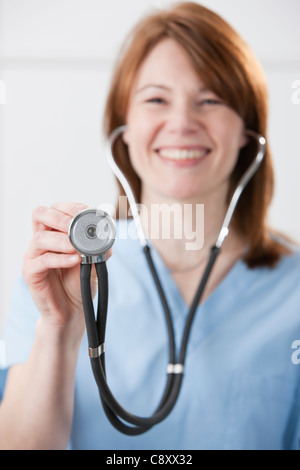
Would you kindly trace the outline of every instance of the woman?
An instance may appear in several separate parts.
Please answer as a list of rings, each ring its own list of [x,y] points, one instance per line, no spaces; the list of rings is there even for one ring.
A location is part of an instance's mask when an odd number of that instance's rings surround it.
[[[271,232],[266,223],[267,210],[272,197],[273,177],[271,157],[268,147],[263,163],[243,194],[233,219],[231,228],[197,311],[188,347],[182,390],[175,408],[166,420],[140,436],[124,436],[109,424],[99,403],[98,392],[90,370],[79,286],[79,256],[68,241],[67,233],[71,218],[85,206],[60,202],[50,208],[40,207],[33,214],[33,240],[24,258],[23,275],[16,288],[12,310],[5,334],[9,370],[0,411],[0,445],[4,448],[63,449],[69,444],[74,449],[297,449],[300,435],[299,397],[299,369],[291,362],[291,345],[300,335],[299,255]],[[238,181],[255,156],[256,144],[246,131],[250,130],[266,136],[267,122],[266,90],[263,75],[249,48],[224,20],[209,10],[193,3],[183,3],[142,20],[129,38],[117,64],[106,107],[105,130],[107,136],[119,125],[128,127],[114,149],[119,165],[127,175],[138,200],[145,209],[144,227],[152,227],[151,210],[155,204],[190,206],[189,219],[175,223],[193,226],[197,207],[204,204],[204,223],[196,229],[204,231],[204,243],[199,250],[187,250],[188,236],[155,237],[152,241],[156,263],[171,309],[178,348],[187,312],[202,274],[210,247],[215,243],[229,200]],[[159,403],[164,385],[167,359],[165,327],[158,297],[138,243],[134,238],[118,238],[109,261],[110,295],[106,355],[109,385],[121,404],[135,414],[150,415]],[[122,231],[128,222],[119,220],[117,230]]]

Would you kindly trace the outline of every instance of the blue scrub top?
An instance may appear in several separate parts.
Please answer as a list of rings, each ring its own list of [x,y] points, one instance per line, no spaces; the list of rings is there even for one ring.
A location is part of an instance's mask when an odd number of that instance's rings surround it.
[[[294,358],[300,357],[293,348],[300,337],[300,254],[295,252],[292,256],[284,257],[274,271],[268,268],[249,269],[242,261],[238,261],[216,289],[198,309],[188,344],[183,384],[178,401],[168,418],[143,435],[133,437],[121,434],[109,423],[102,409],[89,361],[87,338],[83,340],[79,355],[76,377],[74,417],[70,445],[71,449],[137,450],[141,449],[160,450],[227,449],[300,449],[300,366]],[[113,255],[108,264],[110,289],[106,344],[107,379],[111,389],[120,403],[131,412],[143,416],[150,416],[158,405],[165,385],[168,354],[166,327],[160,302],[142,250],[130,226],[131,239],[126,238],[127,228],[126,222],[119,222],[118,237],[113,249]],[[20,276],[13,293],[9,317],[2,339],[6,345],[6,367],[26,361],[34,338],[36,321],[39,314],[32,301],[24,281]],[[171,308],[178,350],[188,309],[173,279],[156,251],[153,256]]]

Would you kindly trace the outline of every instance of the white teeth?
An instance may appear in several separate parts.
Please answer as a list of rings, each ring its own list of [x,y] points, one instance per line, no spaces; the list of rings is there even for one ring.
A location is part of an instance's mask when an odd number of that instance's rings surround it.
[[[180,160],[191,159],[195,159],[203,157],[207,154],[208,150],[201,150],[197,149],[193,150],[183,149],[162,149],[158,151],[160,155],[164,158]]]

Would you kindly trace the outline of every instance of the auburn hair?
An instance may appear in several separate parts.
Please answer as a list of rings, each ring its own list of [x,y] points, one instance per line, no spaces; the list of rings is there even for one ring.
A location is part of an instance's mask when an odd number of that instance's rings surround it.
[[[163,11],[159,11],[141,19],[129,35],[122,48],[114,72],[106,104],[104,119],[104,132],[107,137],[116,128],[125,124],[131,90],[138,70],[147,56],[158,43],[167,38],[171,38],[184,48],[194,68],[209,89],[216,93],[229,106],[239,114],[243,120],[246,128],[267,137],[267,119],[268,111],[267,92],[264,74],[260,65],[249,47],[231,26],[222,18],[214,12],[196,3],[190,2],[183,2]],[[290,253],[285,245],[279,242],[267,224],[267,212],[272,198],[274,186],[274,173],[269,147],[267,142],[265,157],[259,169],[246,188],[240,199],[232,221],[235,227],[247,240],[249,248],[244,258],[249,267],[267,266],[274,267],[282,255]],[[141,192],[141,182],[131,165],[127,145],[119,138],[114,147],[114,154],[119,166],[125,174],[139,203]],[[249,139],[248,144],[241,149],[238,160],[230,179],[228,198],[229,201],[238,182],[256,155],[257,145],[253,139]],[[120,195],[124,195],[124,191],[119,184]]]

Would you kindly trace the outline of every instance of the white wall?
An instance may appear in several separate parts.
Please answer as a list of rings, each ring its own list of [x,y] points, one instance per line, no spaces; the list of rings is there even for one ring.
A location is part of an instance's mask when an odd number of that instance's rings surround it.
[[[0,84],[4,82],[6,89],[6,102],[0,101],[0,209],[1,221],[0,244],[0,330],[3,324],[8,306],[9,294],[31,236],[31,214],[34,207],[43,204],[48,205],[58,200],[81,201],[94,206],[102,202],[113,203],[115,195],[115,185],[103,155],[101,136],[101,120],[106,92],[115,55],[126,33],[140,16],[154,6],[166,6],[171,1],[128,0],[0,0]],[[200,2],[222,14],[243,36],[252,47],[261,61],[267,76],[270,93],[270,140],[273,151],[277,180],[277,187],[270,218],[277,227],[300,239],[300,210],[298,215],[297,204],[300,199],[300,132],[300,93],[296,94],[292,86],[300,77],[300,0],[207,0]]]

